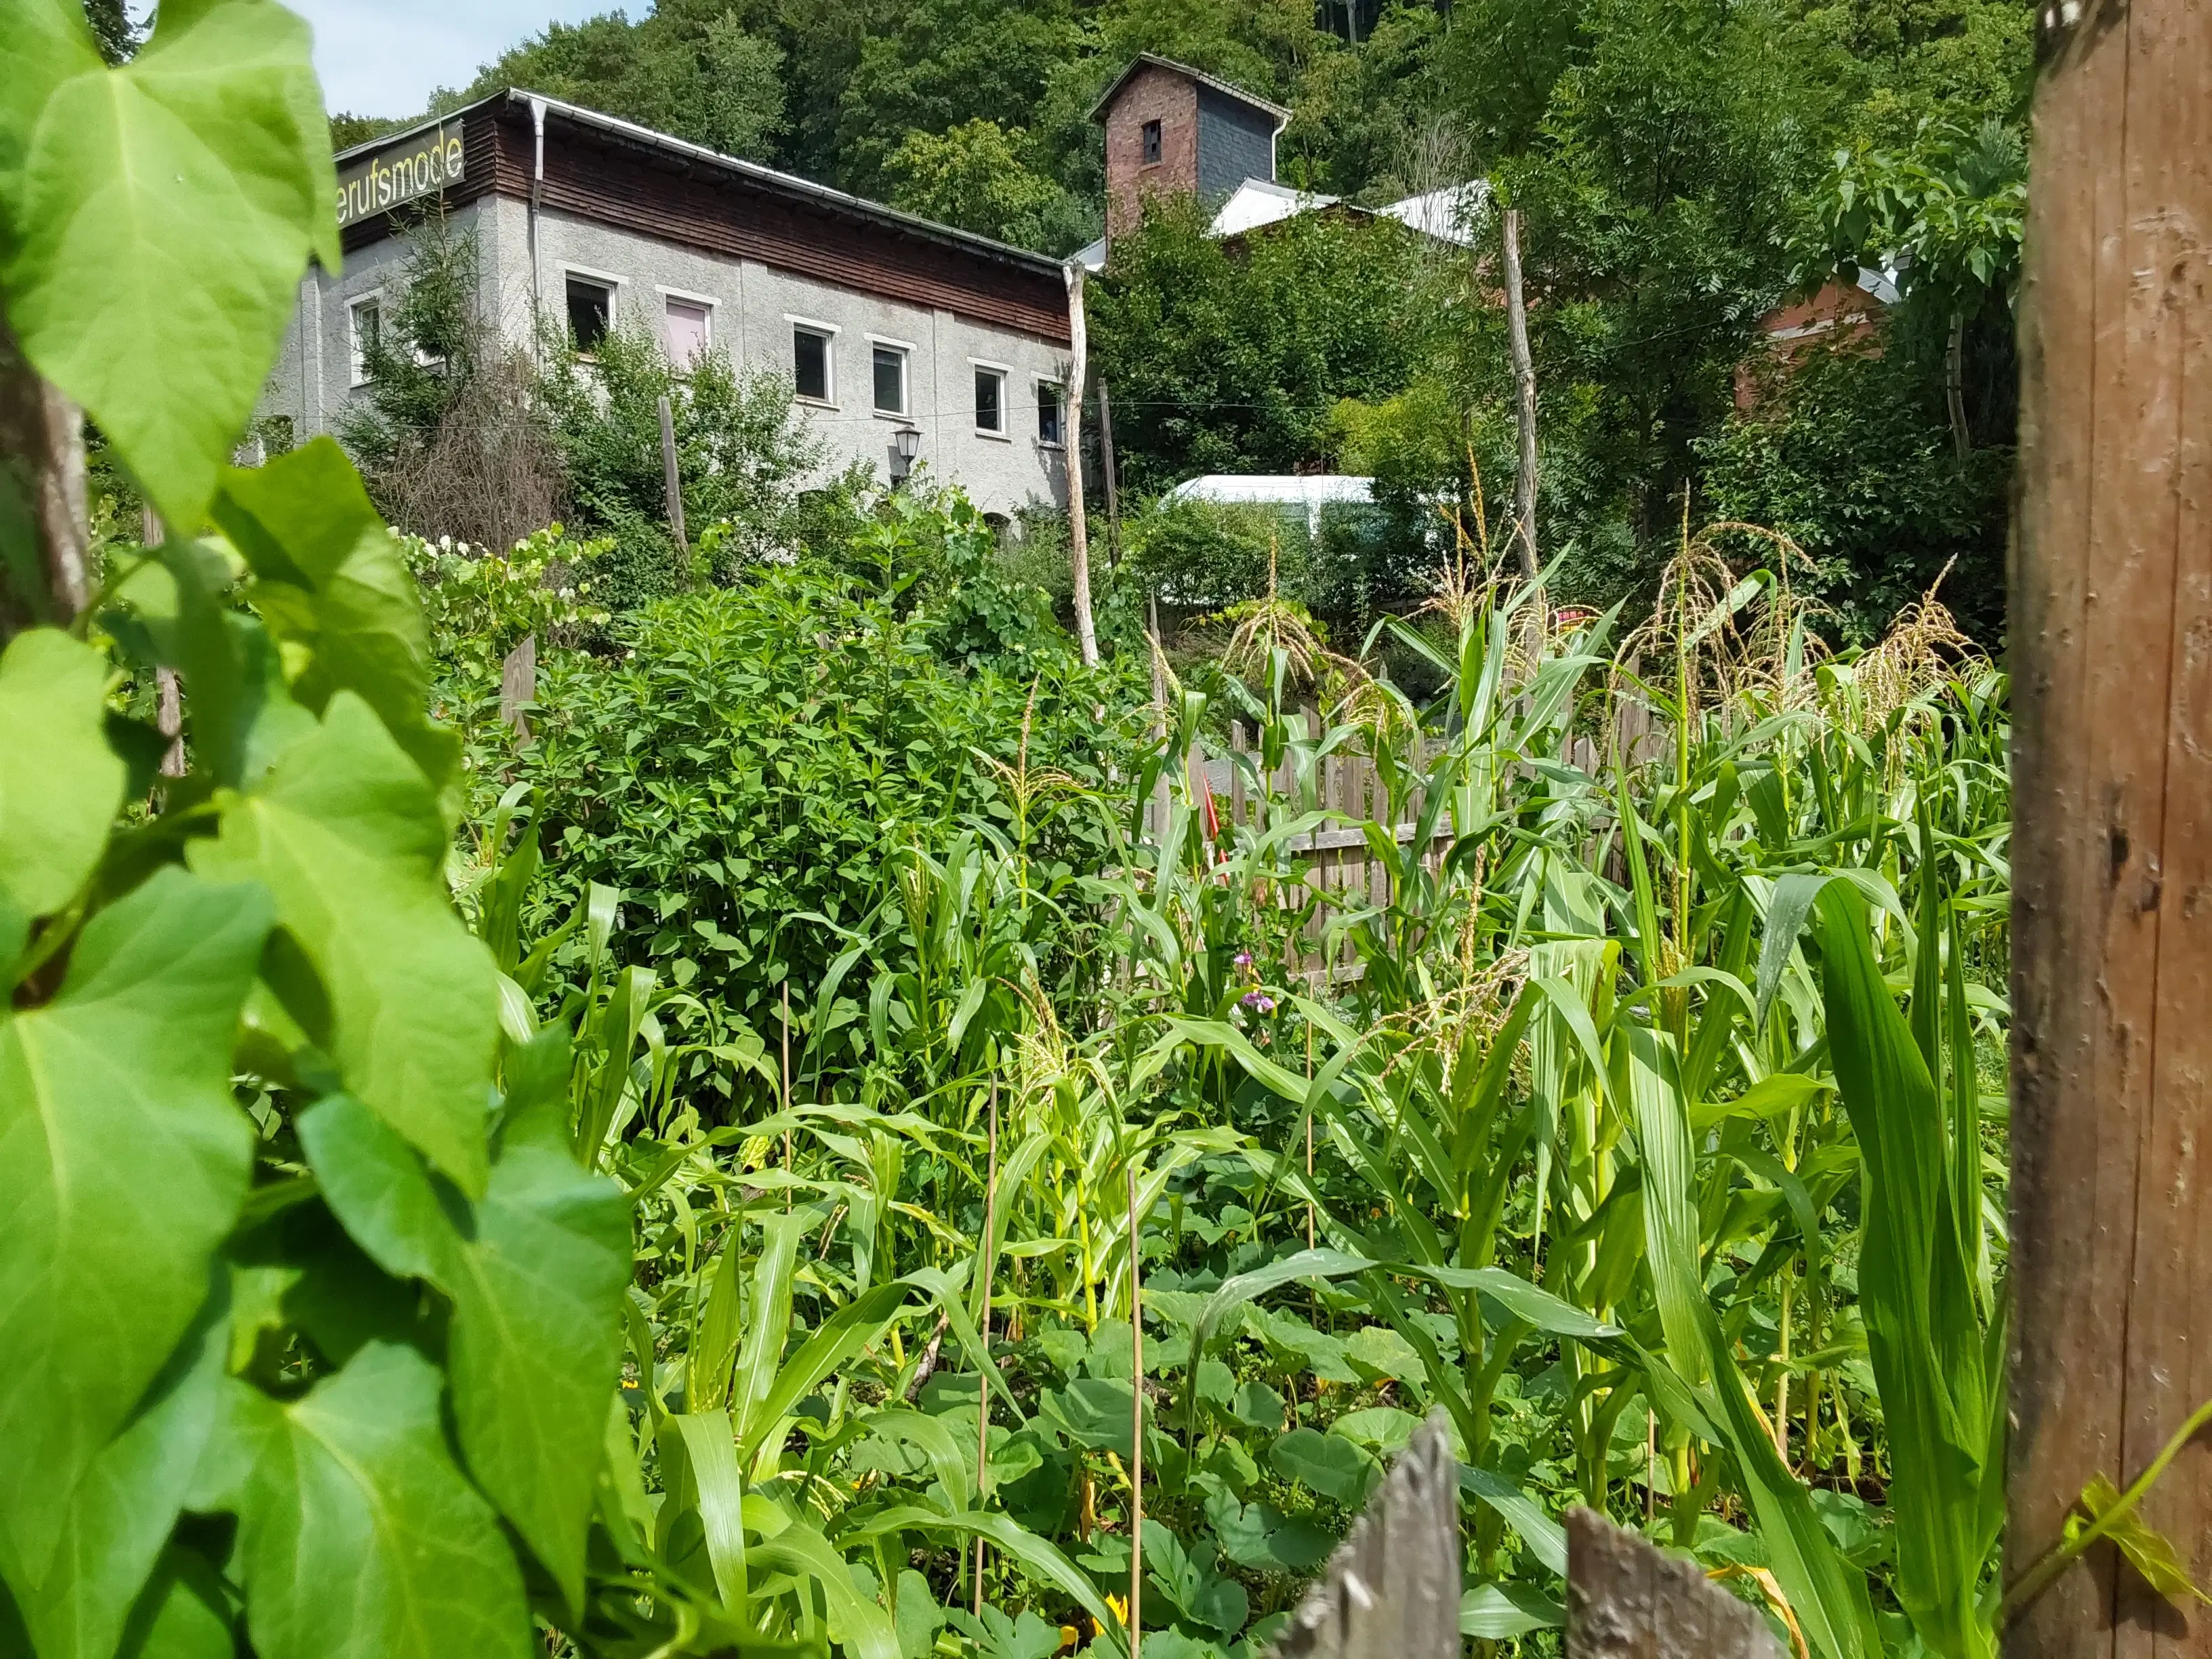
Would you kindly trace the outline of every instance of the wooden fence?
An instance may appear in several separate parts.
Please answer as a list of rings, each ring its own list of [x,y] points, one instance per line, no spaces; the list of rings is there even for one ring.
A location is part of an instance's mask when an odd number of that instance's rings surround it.
[[[1449,1422],[1439,1410],[1421,1425],[1295,1611],[1270,1659],[1461,1659],[1463,1552],[1457,1506],[1461,1468],[1452,1449]],[[1717,1585],[1692,1563],[1668,1556],[1586,1508],[1568,1511],[1566,1659],[1782,1659],[1782,1650],[1759,1610]]]
[[[1327,933],[1334,919],[1349,911],[1388,905],[1392,900],[1390,866],[1375,856],[1364,825],[1389,821],[1399,845],[1408,846],[1417,836],[1423,802],[1419,792],[1394,812],[1372,758],[1357,751],[1340,750],[1322,757],[1317,785],[1318,809],[1329,816],[1323,824],[1285,844],[1299,884],[1320,896],[1302,927],[1303,950],[1289,972],[1341,981],[1358,971],[1348,944],[1340,944],[1333,960],[1324,961]],[[1256,821],[1261,806],[1249,779],[1260,772],[1260,759],[1242,722],[1231,723],[1231,754],[1205,757],[1194,750],[1187,762],[1185,782],[1193,802],[1211,801],[1221,842],[1232,843],[1237,827]],[[1592,736],[1577,736],[1567,745],[1568,762],[1594,778],[1601,776],[1613,745],[1638,763],[1664,757],[1669,734],[1644,707],[1623,702],[1613,711],[1613,734],[1604,744]],[[1419,861],[1433,873],[1449,851],[1455,834],[1448,815],[1442,815]],[[1156,839],[1164,831],[1170,811],[1170,785],[1164,776],[1144,814],[1146,834]],[[1296,797],[1298,787],[1293,762],[1286,757],[1269,780],[1267,793],[1279,800]],[[1310,902],[1307,896],[1288,888],[1276,896],[1280,908],[1294,910]],[[1302,717],[1308,732],[1319,729],[1319,714],[1310,707]],[[1422,750],[1425,764],[1441,750],[1440,741],[1428,740]]]

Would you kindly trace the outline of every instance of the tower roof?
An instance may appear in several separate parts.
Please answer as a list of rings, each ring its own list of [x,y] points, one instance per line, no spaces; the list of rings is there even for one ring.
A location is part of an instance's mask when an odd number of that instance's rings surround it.
[[[1129,80],[1141,69],[1149,66],[1163,69],[1182,76],[1273,118],[1278,133],[1291,117],[1290,110],[1188,64],[1149,52],[1139,52],[1099,96],[1088,112],[1091,120],[1103,120],[1103,113]]]

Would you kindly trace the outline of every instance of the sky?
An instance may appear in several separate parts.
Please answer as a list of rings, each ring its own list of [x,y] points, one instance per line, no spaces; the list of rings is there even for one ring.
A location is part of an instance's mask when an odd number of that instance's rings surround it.
[[[435,88],[465,85],[480,66],[551,21],[574,21],[620,7],[620,0],[288,0],[314,27],[315,62],[329,110],[366,115],[406,116],[422,110]]]

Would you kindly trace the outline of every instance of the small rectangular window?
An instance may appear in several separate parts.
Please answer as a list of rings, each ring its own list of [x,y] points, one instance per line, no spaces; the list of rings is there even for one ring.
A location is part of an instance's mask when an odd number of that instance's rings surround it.
[[[1005,429],[1004,389],[1005,375],[1002,371],[979,367],[975,369],[975,422],[977,431],[1002,435]]]
[[[572,275],[566,279],[565,293],[567,316],[570,335],[579,353],[587,356],[595,351],[609,331],[611,322],[613,290],[610,284]]]
[[[381,346],[380,298],[371,297],[352,302],[348,308],[350,363],[350,386],[360,386],[370,380],[373,361]]]
[[[1142,161],[1145,165],[1156,165],[1162,160],[1162,125],[1158,119],[1144,122],[1141,128]]]
[[[695,366],[709,350],[710,307],[703,303],[670,297],[665,301],[667,347],[671,362],[681,368]]]
[[[873,348],[872,359],[874,407],[878,413],[905,415],[907,411],[907,352],[897,348],[879,344]]]
[[[1063,393],[1061,386],[1055,382],[1040,381],[1036,384],[1038,414],[1038,441],[1043,445],[1057,447],[1064,442]]]
[[[831,372],[831,343],[829,335],[805,328],[793,329],[794,391],[801,399],[827,404],[833,402]]]

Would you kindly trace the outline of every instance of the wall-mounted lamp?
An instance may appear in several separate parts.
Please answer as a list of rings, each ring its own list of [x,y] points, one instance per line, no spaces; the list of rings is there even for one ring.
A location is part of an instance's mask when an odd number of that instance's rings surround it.
[[[910,472],[919,453],[922,434],[912,425],[902,425],[893,432],[895,465],[894,483],[902,483]]]

